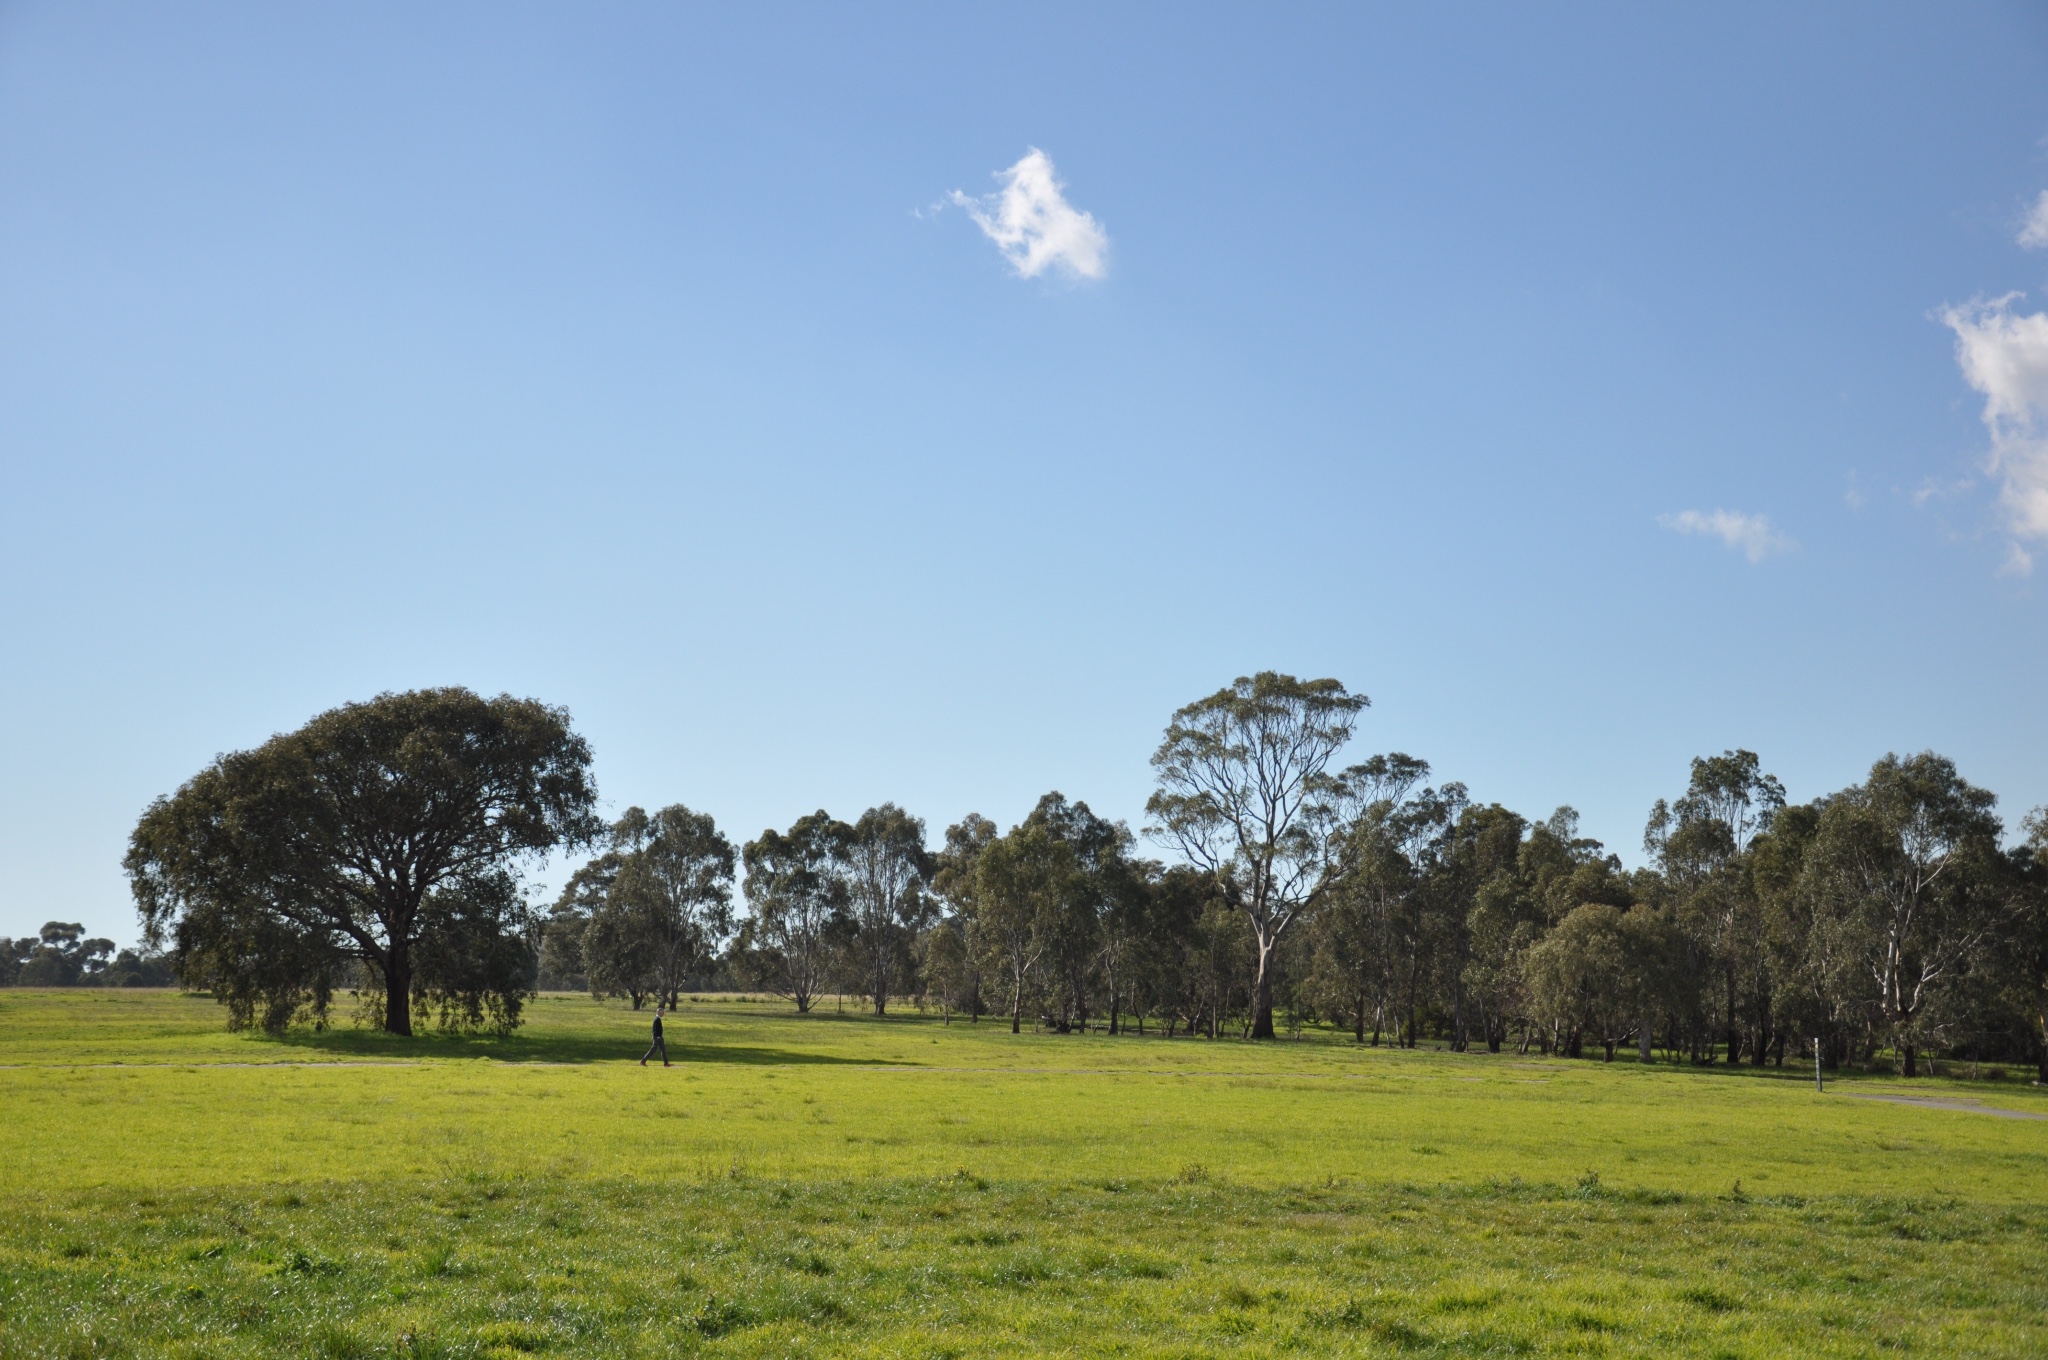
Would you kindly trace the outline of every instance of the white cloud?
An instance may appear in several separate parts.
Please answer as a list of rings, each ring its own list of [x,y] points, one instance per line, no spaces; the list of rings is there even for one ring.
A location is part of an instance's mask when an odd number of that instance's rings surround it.
[[[2017,238],[2018,244],[2026,248],[2048,248],[2048,190],[2043,190],[2030,211]]]
[[[1066,199],[1049,156],[1033,147],[1021,160],[995,175],[1001,187],[994,193],[977,199],[955,189],[948,197],[951,202],[963,208],[1001,252],[1021,278],[1035,278],[1051,267],[1083,279],[1102,279],[1107,273],[1108,238],[1102,226],[1091,214],[1074,208]]]
[[[1797,544],[1772,528],[1767,517],[1717,509],[1711,512],[1688,510],[1658,517],[1659,525],[1680,533],[1720,538],[1728,548],[1741,551],[1753,564],[1772,554],[1788,550]]]
[[[1987,471],[2001,480],[2001,495],[2010,531],[2020,539],[2048,539],[2048,313],[2016,314],[2011,307],[2020,294],[2009,294],[2001,298],[1944,309],[1940,319],[1955,332],[1957,361],[1968,384],[1985,397],[1982,419],[1992,439]],[[2031,557],[2022,551],[2008,561],[2010,571],[2023,559],[2030,565]]]

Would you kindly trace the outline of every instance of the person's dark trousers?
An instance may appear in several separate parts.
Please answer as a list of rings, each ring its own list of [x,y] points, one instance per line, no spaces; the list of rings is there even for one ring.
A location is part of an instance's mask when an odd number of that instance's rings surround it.
[[[659,1055],[665,1065],[671,1065],[666,1054],[664,1037],[656,1037],[640,1062],[644,1065],[649,1058]]]

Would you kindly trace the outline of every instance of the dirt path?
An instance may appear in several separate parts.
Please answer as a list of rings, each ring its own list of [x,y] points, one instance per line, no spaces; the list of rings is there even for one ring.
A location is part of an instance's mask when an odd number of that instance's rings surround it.
[[[1984,1105],[1970,1101],[1932,1097],[1851,1092],[1846,1094],[1853,1098],[1939,1109],[1977,1113],[2012,1119],[2033,1120],[2048,1120],[2048,1114],[2020,1111]]]

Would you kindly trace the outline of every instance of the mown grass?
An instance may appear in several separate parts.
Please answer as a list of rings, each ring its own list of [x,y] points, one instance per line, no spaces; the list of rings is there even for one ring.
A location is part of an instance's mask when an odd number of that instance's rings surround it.
[[[908,1355],[1127,1354],[2039,1355],[2048,1349],[2048,1123],[1855,1099],[1905,1090],[2048,1114],[2031,1088],[1859,1079],[1817,1097],[1802,1078],[1356,1049],[1334,1041],[1266,1045],[1027,1035],[930,1019],[793,1018],[771,1004],[699,1002],[671,1025],[675,1070],[637,1067],[646,1017],[574,997],[543,1000],[518,1038],[399,1041],[348,1030],[275,1039],[226,1035],[210,1002],[168,994],[0,992],[0,1355]]]

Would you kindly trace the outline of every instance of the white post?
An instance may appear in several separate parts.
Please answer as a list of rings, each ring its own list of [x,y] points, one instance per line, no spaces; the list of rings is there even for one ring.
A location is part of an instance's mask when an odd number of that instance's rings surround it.
[[[1821,1040],[1817,1037],[1812,1040],[1814,1056],[1816,1088],[1817,1092],[1824,1091],[1821,1054]]]

